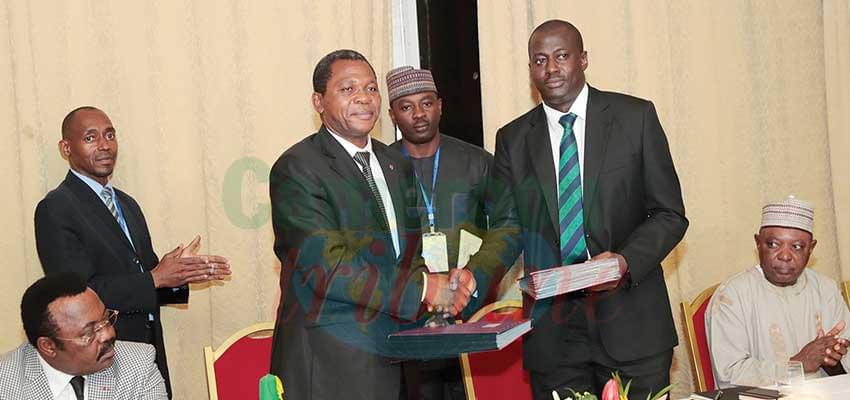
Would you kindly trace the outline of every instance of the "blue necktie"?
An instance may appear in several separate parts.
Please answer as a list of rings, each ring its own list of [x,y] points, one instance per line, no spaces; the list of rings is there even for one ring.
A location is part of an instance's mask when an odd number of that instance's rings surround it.
[[[565,128],[560,142],[559,177],[559,208],[560,244],[561,265],[568,265],[585,260],[587,249],[584,232],[581,178],[577,145],[573,129],[573,124],[577,116],[572,112],[561,117],[559,122]]]

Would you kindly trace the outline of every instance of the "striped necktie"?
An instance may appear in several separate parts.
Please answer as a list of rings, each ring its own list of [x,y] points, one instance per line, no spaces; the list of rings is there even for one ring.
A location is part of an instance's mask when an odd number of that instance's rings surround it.
[[[559,121],[564,128],[560,144],[558,199],[559,203],[560,247],[561,265],[568,265],[585,260],[587,249],[584,232],[581,178],[577,145],[573,129],[573,124],[577,116],[572,112],[561,117]]]
[[[370,152],[356,152],[354,158],[361,167],[361,171],[368,184],[371,191],[375,199],[383,217],[381,221],[383,229],[389,230],[389,226],[383,201],[371,171],[370,164]]]
[[[103,199],[105,204],[115,219],[120,222],[120,218],[118,213],[117,208],[113,199],[113,194],[110,188],[104,187],[100,194]]]

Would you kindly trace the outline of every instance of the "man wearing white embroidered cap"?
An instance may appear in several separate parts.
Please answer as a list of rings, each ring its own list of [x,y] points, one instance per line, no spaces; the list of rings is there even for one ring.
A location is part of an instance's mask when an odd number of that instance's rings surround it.
[[[817,242],[813,237],[813,206],[792,196],[782,201],[768,204],[763,207],[760,229],[755,238],[760,263],[735,275],[719,286],[711,300],[706,318],[706,326],[715,380],[720,388],[738,384],[758,385],[773,384],[777,367],[798,360],[809,378],[843,373],[850,367],[850,359],[846,357],[848,345],[845,327],[850,321],[850,312],[843,300],[835,281],[806,267]]]

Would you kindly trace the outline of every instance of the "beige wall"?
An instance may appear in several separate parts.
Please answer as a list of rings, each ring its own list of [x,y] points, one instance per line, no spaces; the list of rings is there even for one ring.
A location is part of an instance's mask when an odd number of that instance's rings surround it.
[[[7,334],[0,337],[0,353],[23,342],[17,306],[23,289],[42,274],[34,247],[32,216],[37,201],[60,182],[68,166],[56,150],[60,121],[67,111],[83,103],[103,107],[120,132],[120,158],[113,182],[135,196],[146,213],[157,251],[161,254],[201,233],[205,250],[230,257],[234,278],[227,284],[194,288],[189,308],[164,310],[169,356],[178,398],[198,399],[205,395],[202,346],[220,343],[228,334],[255,321],[272,319],[277,302],[279,265],[273,255],[266,182],[268,168],[283,150],[317,128],[317,121],[309,103],[311,70],[318,59],[333,48],[351,47],[365,53],[380,74],[390,68],[390,12],[387,0],[311,1],[252,1],[216,0],[148,1],[2,0],[0,4],[0,121],[0,179],[11,183],[0,211],[0,252],[5,258],[5,278],[0,283],[0,323]],[[495,129],[536,104],[527,75],[526,39],[535,25],[553,16],[573,21],[583,32],[590,59],[589,82],[599,88],[625,92],[654,100],[668,135],[685,194],[691,226],[685,240],[665,263],[672,301],[687,299],[755,260],[751,239],[761,203],[793,193],[816,202],[819,245],[813,267],[834,277],[850,278],[848,255],[841,265],[838,248],[850,249],[850,188],[848,184],[850,113],[850,13],[847,0],[775,2],[730,0],[717,2],[628,0],[599,2],[479,0],[479,21],[486,146],[493,149]],[[676,351],[674,379],[681,394],[690,388],[690,372],[682,345]],[[393,137],[385,116],[375,135],[385,139]]]
[[[690,227],[684,240],[663,264],[676,317],[680,318],[678,302],[693,298],[703,289],[756,262],[752,236],[758,224],[762,203],[792,194],[816,204],[816,236],[819,241],[812,267],[834,278],[850,278],[850,260],[846,254],[841,263],[839,248],[850,249],[850,186],[847,150],[850,146],[850,80],[847,75],[850,70],[850,15],[847,1],[786,1],[615,1],[593,2],[553,0],[525,1],[479,0],[479,29],[482,87],[486,146],[493,150],[496,129],[537,104],[528,76],[527,39],[534,27],[549,18],[569,19],[582,31],[589,60],[588,81],[594,87],[628,93],[655,101],[682,184]],[[673,375],[678,398],[691,390],[691,372],[684,345],[676,348]]]

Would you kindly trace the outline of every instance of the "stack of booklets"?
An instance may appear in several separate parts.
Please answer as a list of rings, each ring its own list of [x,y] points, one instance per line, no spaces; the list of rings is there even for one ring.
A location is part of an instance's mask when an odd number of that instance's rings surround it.
[[[519,280],[519,288],[535,299],[543,299],[583,289],[600,284],[621,279],[617,258],[593,261],[536,271]]]
[[[456,357],[461,353],[470,353],[502,349],[523,335],[531,330],[531,321],[527,319],[514,320],[507,319],[499,322],[483,321],[451,325],[444,327],[421,328],[404,331],[389,335],[389,343],[402,357],[424,359]]]

